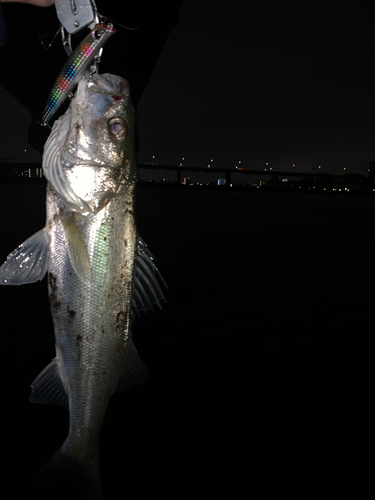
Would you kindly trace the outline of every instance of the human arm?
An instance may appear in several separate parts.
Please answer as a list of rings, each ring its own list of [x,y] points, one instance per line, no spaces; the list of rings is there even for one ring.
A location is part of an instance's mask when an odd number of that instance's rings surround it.
[[[53,5],[54,4],[54,0],[0,0],[3,3],[22,3],[29,4],[41,7],[48,7]]]

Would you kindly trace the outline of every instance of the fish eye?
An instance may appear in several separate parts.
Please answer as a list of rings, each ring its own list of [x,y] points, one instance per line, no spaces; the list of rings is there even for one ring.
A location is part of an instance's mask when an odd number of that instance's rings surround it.
[[[109,130],[117,139],[121,139],[125,137],[127,133],[127,127],[125,123],[122,119],[118,118],[113,118],[113,119],[109,121]]]
[[[102,30],[95,30],[93,33],[93,35],[95,39],[99,39],[100,38],[102,34]]]

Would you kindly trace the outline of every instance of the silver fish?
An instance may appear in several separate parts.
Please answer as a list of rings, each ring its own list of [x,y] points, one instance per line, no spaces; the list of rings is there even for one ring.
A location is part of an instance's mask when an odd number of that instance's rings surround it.
[[[148,380],[148,372],[138,355],[132,339],[131,330],[136,315],[165,299],[157,278],[162,279],[154,262],[154,258],[137,232],[134,211],[134,196],[136,185],[136,165],[134,145],[134,111],[130,99],[128,83],[123,78],[109,74],[86,76],[79,81],[77,92],[66,113],[55,122],[44,151],[43,166],[47,180],[47,210],[46,227],[28,239],[10,254],[0,269],[0,284],[16,285],[38,281],[48,272],[49,298],[55,333],[56,356],[32,383],[31,402],[60,404],[69,408],[70,423],[68,436],[60,449],[42,470],[42,477],[55,479],[61,471],[73,471],[79,478],[85,497],[94,500],[102,499],[99,475],[99,436],[109,399],[114,392],[131,388]]]

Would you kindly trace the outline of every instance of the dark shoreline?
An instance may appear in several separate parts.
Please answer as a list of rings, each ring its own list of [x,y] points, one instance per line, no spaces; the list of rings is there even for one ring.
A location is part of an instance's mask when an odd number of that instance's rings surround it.
[[[343,189],[329,190],[323,188],[317,189],[306,186],[301,187],[298,185],[294,187],[284,186],[280,187],[264,186],[260,188],[256,186],[231,185],[231,187],[219,185],[212,183],[208,183],[201,185],[192,184],[188,185],[178,184],[176,182],[138,181],[138,189],[146,190],[187,191],[192,193],[209,191],[229,193],[232,192],[240,192],[252,194],[271,193],[277,195],[289,194],[306,195],[306,194],[313,195],[321,194],[325,196],[375,196],[375,192],[372,187],[372,183],[367,185],[362,189],[352,189],[347,191]],[[14,178],[0,177],[0,184],[11,185],[25,185],[36,186],[34,185],[46,186],[47,183],[45,178]]]

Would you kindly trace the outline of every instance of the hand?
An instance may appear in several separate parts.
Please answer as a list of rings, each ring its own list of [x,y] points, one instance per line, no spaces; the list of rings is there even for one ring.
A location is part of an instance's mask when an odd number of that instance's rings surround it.
[[[30,4],[41,7],[48,7],[53,5],[54,4],[54,0],[0,0],[3,3],[11,3],[9,2],[16,3],[21,3]]]

